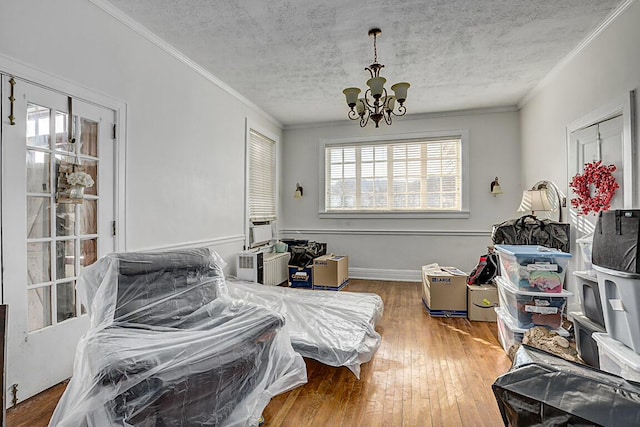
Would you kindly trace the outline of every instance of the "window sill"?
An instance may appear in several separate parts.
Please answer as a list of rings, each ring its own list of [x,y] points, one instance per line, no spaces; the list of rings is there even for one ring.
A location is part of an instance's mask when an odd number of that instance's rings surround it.
[[[470,211],[445,211],[423,212],[379,212],[361,211],[339,212],[325,212],[321,211],[318,216],[321,218],[341,218],[348,219],[352,218],[371,219],[462,219],[470,217]]]

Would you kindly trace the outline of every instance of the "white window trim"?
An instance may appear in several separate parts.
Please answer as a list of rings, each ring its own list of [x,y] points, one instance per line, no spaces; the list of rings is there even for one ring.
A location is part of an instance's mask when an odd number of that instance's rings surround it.
[[[250,213],[249,202],[249,182],[250,174],[249,165],[251,134],[251,129],[259,133],[275,142],[275,168],[276,172],[275,187],[275,205],[276,219],[271,221],[273,236],[278,236],[278,230],[277,224],[280,217],[280,188],[281,174],[280,170],[281,160],[281,145],[280,136],[270,131],[263,126],[247,118],[245,120],[245,175],[244,190],[245,194],[244,219],[244,232],[245,248],[250,248],[251,222],[249,218]]]
[[[319,218],[342,218],[346,219],[353,218],[393,218],[397,219],[404,218],[430,218],[434,219],[445,218],[466,218],[470,217],[469,206],[469,130],[452,130],[432,131],[404,134],[397,134],[378,136],[332,139],[320,139],[319,148],[319,183],[320,187],[319,196]],[[326,193],[325,182],[325,164],[326,146],[331,145],[369,143],[392,143],[396,141],[404,141],[414,139],[425,139],[450,138],[459,137],[461,141],[461,169],[462,179],[461,210],[451,211],[413,212],[373,212],[369,211],[327,212],[325,208],[325,197]]]

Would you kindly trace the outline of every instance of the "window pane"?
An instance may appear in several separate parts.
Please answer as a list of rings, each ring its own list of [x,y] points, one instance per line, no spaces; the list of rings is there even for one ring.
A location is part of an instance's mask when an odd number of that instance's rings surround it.
[[[363,178],[369,178],[373,177],[373,163],[363,163],[361,166],[361,174]]]
[[[98,157],[97,147],[98,131],[98,123],[85,118],[79,118],[79,125],[80,126],[79,133],[80,153],[87,156]]]
[[[344,158],[343,161],[346,162],[355,162],[356,160],[356,152],[355,148],[345,148],[343,151]]]
[[[427,163],[427,174],[431,175],[436,174],[434,175],[439,175],[442,173],[441,168],[441,161],[439,160],[428,160]]]
[[[75,282],[66,282],[57,284],[56,289],[57,311],[57,321],[60,322],[71,318],[76,317],[76,307]]]
[[[51,313],[51,287],[49,286],[27,290],[28,300],[28,328],[29,332],[41,329],[52,324]]]
[[[51,271],[50,242],[37,242],[35,243],[27,243],[27,283],[30,285],[47,282],[51,281]]]
[[[60,241],[56,242],[56,279],[62,279],[75,276],[75,240],[69,240],[67,241]]]
[[[375,176],[378,177],[386,177],[387,175],[387,163],[385,162],[376,162],[375,165]]]
[[[344,167],[344,177],[347,178],[355,178],[356,176],[356,165],[354,164],[345,164]]]
[[[50,148],[50,122],[49,124],[50,111],[48,108],[29,103],[27,106],[27,115],[26,122],[27,126],[26,133],[27,138],[26,143],[27,145],[39,147]]]
[[[27,150],[26,166],[27,170],[27,192],[38,193],[48,193],[50,185],[50,155],[41,151],[31,150]]]
[[[407,191],[414,193],[419,193],[421,189],[420,180],[418,179],[413,179],[408,182]]]
[[[342,149],[337,148],[334,148],[330,149],[330,155],[331,163],[342,163],[343,159],[342,154],[343,154]]]
[[[70,152],[68,153],[74,152],[75,146],[69,142],[69,136],[67,131],[68,125],[68,113],[56,111],[55,122],[55,149],[58,151]],[[74,119],[77,120],[77,116],[74,116]]]
[[[75,204],[62,203],[58,203],[55,205],[56,211],[56,236],[69,236],[74,235],[75,229]]]
[[[80,263],[81,269],[94,263],[97,259],[97,239],[87,239],[81,241],[80,254]]]
[[[84,160],[81,165],[85,167],[85,172],[89,174],[92,178],[94,182],[94,185],[90,187],[86,187],[84,191],[86,195],[98,195],[98,179],[97,175],[98,171],[98,161],[90,161]]]
[[[373,147],[362,147],[361,150],[361,161],[364,162],[372,162],[374,159],[374,151]]]
[[[47,197],[33,197],[29,196],[27,199],[27,238],[35,238],[50,237],[50,199]]]
[[[80,212],[80,235],[93,234],[97,234],[97,200],[89,200],[85,199],[81,205],[79,210]]]

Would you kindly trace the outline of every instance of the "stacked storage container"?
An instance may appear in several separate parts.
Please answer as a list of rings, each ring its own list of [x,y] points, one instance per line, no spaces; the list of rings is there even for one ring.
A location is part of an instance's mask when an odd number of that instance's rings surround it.
[[[601,369],[631,380],[640,381],[640,210],[617,210],[600,212],[594,233],[592,252],[593,257],[592,262],[597,274],[598,287],[606,333],[594,333],[593,338],[597,343]]]
[[[572,319],[574,326],[574,332],[576,343],[576,349],[584,361],[593,367],[600,368],[599,353],[597,343],[593,336],[594,333],[606,333],[604,317],[597,278],[586,270],[584,271],[577,271],[573,273],[576,277],[576,281],[581,307],[581,312],[571,312],[568,317]]]
[[[496,311],[498,316],[499,339],[506,352],[511,346],[521,341],[525,331],[535,326],[544,326],[555,331],[563,336],[569,336],[568,332],[561,328],[562,316],[567,304],[567,298],[573,294],[562,289],[569,259],[572,255],[558,250],[534,245],[495,245],[499,256],[501,277],[497,278],[500,306]]]

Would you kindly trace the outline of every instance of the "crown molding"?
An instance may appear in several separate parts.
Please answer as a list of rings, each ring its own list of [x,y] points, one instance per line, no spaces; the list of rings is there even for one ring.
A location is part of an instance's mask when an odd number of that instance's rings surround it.
[[[419,120],[450,117],[500,113],[515,112],[519,111],[518,107],[514,105],[510,106],[493,107],[470,109],[423,113],[419,113],[403,116],[402,121],[411,120]],[[309,123],[299,124],[285,125],[283,130],[305,129],[331,127],[342,126],[353,126],[353,122],[345,117],[345,120],[330,121]]]
[[[283,124],[258,106],[242,95],[230,86],[211,73],[154,33],[106,0],[88,0],[94,5],[108,14],[162,50],[199,74],[207,80],[237,99],[253,110],[267,120],[278,127],[283,128]]]
[[[522,109],[527,103],[544,89],[562,69],[585,49],[590,45],[592,41],[611,25],[615,20],[634,4],[636,0],[625,0],[612,12],[608,15],[602,23],[597,27],[585,38],[566,56],[552,68],[546,76],[531,90],[526,94],[518,104],[518,108]]]

